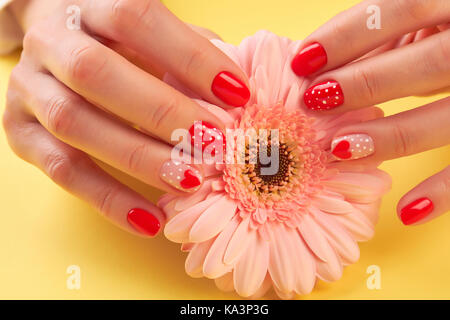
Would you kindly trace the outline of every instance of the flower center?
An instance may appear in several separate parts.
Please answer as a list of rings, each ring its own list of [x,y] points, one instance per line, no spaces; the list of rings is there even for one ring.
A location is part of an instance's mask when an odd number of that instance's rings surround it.
[[[279,147],[275,147],[273,151],[278,152],[278,157],[272,157],[272,148],[270,142],[264,145],[259,144],[255,156],[257,156],[252,158],[251,151],[246,150],[246,164],[243,173],[248,175],[249,179],[254,186],[257,192],[262,193],[271,193],[281,191],[291,180],[296,163],[293,148],[284,143],[279,143]],[[261,161],[261,154],[262,148],[265,148],[265,154],[270,161]],[[256,161],[249,161],[252,159],[256,159]],[[278,166],[274,161],[278,162]]]

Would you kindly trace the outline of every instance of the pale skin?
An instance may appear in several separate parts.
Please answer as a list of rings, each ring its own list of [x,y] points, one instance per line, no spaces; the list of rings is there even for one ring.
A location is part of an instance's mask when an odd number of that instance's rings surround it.
[[[333,18],[314,32],[304,40],[305,46],[309,43],[320,43],[325,49],[328,59],[327,63],[309,75],[313,85],[332,78],[341,85],[345,100],[343,104],[331,110],[318,112],[339,113],[388,101],[393,99],[432,92],[447,92],[450,84],[450,0],[367,0],[345,11]],[[418,153],[450,144],[450,96],[427,105],[391,116],[356,124],[342,128],[336,133],[335,138],[351,134],[366,134],[374,140],[375,152],[364,158],[342,162],[342,166],[374,163]],[[450,165],[441,171],[421,183],[407,193],[400,199],[397,210],[400,217],[403,208],[416,199],[427,197],[434,203],[434,209],[428,216],[412,224],[422,224],[450,211]],[[380,8],[382,29],[376,30],[366,28],[367,8],[373,4]]]

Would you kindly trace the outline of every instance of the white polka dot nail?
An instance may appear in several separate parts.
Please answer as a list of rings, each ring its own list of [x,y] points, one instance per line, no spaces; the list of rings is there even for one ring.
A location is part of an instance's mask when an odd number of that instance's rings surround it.
[[[375,149],[373,139],[369,135],[365,134],[350,134],[333,139],[331,146],[332,153],[337,159],[344,160],[351,160],[363,158],[368,156],[374,153]]]
[[[180,161],[172,160],[167,160],[162,166],[160,170],[160,176],[162,180],[179,190],[187,192],[193,192],[199,189],[202,183],[203,179],[201,172],[195,168],[187,164]]]

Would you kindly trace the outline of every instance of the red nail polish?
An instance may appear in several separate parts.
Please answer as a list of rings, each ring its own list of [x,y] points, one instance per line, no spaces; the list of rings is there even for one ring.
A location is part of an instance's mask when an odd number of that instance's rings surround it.
[[[154,236],[159,230],[161,226],[159,220],[155,216],[143,209],[136,208],[129,210],[127,217],[128,222],[137,230],[142,233],[149,236]]]
[[[205,156],[214,157],[219,151],[222,152],[223,159],[225,158],[226,146],[226,139],[224,134],[218,129],[209,123],[204,121],[197,121],[190,127],[189,131],[191,138],[191,145],[196,148],[203,151],[210,145],[213,144],[211,148],[211,153]],[[218,146],[222,146],[220,150],[217,150]]]
[[[304,97],[304,101],[307,107],[313,110],[329,110],[338,107],[344,103],[344,97],[343,92],[338,82],[333,80],[329,80],[318,84],[311,87],[305,92]]]
[[[412,202],[403,208],[400,215],[402,222],[406,225],[410,225],[415,223],[423,219],[427,216],[433,211],[434,207],[433,202],[429,199],[425,197],[416,200]]]
[[[315,42],[302,49],[294,58],[291,63],[291,67],[294,72],[299,76],[306,76],[311,74],[317,71],[327,64],[327,55],[325,49],[319,43]]]
[[[246,85],[231,73],[226,71],[218,73],[214,79],[211,88],[212,92],[220,99],[230,106],[239,107],[244,106],[248,101],[250,97],[250,92]]]
[[[347,141],[346,140],[342,140],[336,145],[332,151],[332,154],[341,159],[350,159],[352,156],[352,154],[349,149],[350,149],[350,143]]]

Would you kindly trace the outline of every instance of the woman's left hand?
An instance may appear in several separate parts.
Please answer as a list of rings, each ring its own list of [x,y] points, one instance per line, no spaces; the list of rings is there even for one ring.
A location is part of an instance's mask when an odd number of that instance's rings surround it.
[[[335,113],[365,107],[398,98],[426,93],[446,88],[450,85],[450,0],[368,0],[336,16],[309,36],[292,62],[292,69],[298,75],[311,77],[312,85],[304,94],[304,105],[312,110]],[[425,106],[391,116],[349,126],[339,130],[332,141],[331,150],[337,160],[356,160],[360,163],[377,162],[409,155],[450,144],[450,96]],[[424,181],[404,196],[399,202],[398,211],[401,220],[407,225],[426,222],[450,210],[450,165],[442,171]],[[368,28],[367,20],[370,16],[368,8],[374,9],[373,14],[379,14],[381,28]]]

